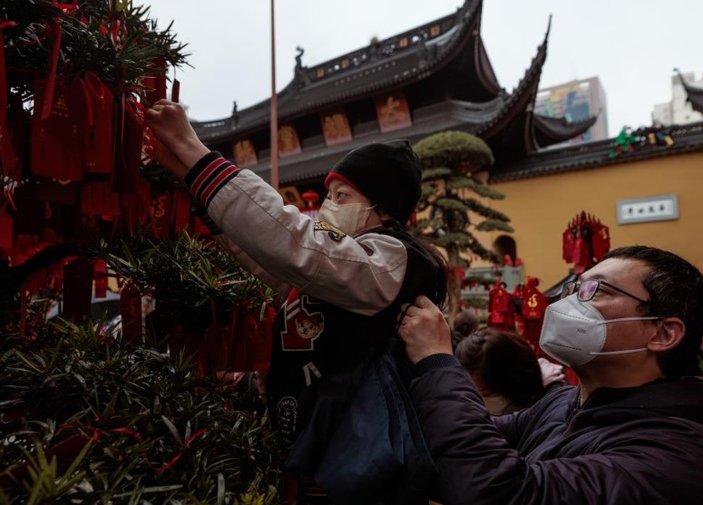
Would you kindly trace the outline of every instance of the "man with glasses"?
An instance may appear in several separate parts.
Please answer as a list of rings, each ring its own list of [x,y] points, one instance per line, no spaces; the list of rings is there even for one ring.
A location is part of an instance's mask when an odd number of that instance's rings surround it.
[[[446,505],[532,504],[569,505],[695,504],[703,501],[703,389],[698,362],[703,328],[703,276],[699,270],[675,254],[651,247],[635,246],[615,249],[577,281],[566,286],[563,298],[548,308],[540,341],[544,351],[576,371],[581,384],[552,391],[528,410],[492,419],[488,416],[473,383],[451,353],[449,330],[440,311],[422,296],[406,309],[399,331],[417,371],[411,392],[427,441],[438,468],[438,499]]]

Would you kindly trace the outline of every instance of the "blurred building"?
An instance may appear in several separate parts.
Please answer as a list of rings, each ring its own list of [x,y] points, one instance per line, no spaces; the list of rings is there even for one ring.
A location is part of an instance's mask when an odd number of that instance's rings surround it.
[[[693,109],[687,88],[691,89],[693,87],[703,88],[703,75],[696,81],[694,72],[688,72],[683,74],[683,83],[682,80],[682,74],[678,73],[671,77],[672,91],[672,98],[669,102],[656,104],[652,112],[652,119],[653,123],[660,123],[664,125],[683,125],[703,121],[703,114]]]
[[[597,120],[587,131],[561,144],[564,145],[601,140],[608,138],[607,109],[605,92],[598,77],[594,77],[586,79],[577,80],[547,88],[541,89],[538,93],[535,105],[535,113],[551,117],[562,117],[571,122],[578,122],[597,115]]]

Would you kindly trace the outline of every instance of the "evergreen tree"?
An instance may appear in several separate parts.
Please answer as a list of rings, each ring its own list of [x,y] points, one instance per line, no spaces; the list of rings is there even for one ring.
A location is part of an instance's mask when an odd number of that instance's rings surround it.
[[[476,174],[494,163],[494,157],[488,145],[478,137],[463,132],[449,131],[432,135],[418,142],[414,148],[423,164],[423,189],[418,211],[423,216],[414,223],[414,231],[445,251],[450,269],[449,291],[451,307],[456,307],[463,277],[463,269],[471,264],[471,255],[496,262],[499,258],[476,238],[474,231],[498,231],[513,232],[508,216],[488,206],[484,201],[504,199],[504,195],[481,181]],[[455,272],[461,273],[461,277],[451,274]]]

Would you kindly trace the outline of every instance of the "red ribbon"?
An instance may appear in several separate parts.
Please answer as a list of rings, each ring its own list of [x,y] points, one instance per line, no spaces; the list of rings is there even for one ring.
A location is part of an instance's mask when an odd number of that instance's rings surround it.
[[[93,443],[97,443],[102,435],[113,433],[130,436],[139,442],[143,441],[142,435],[137,431],[133,429],[125,427],[121,427],[107,430],[103,430],[89,425],[81,427],[86,431],[91,434],[91,439]],[[184,451],[180,450],[165,464],[157,466],[153,463],[143,454],[144,460],[153,471],[157,473],[161,473],[173,467],[179,461],[182,456]],[[202,428],[194,433],[183,441],[183,449],[189,448],[192,442],[207,433],[208,428]],[[77,427],[69,423],[65,423],[59,426],[63,429],[77,429]],[[99,421],[98,417],[95,421]]]

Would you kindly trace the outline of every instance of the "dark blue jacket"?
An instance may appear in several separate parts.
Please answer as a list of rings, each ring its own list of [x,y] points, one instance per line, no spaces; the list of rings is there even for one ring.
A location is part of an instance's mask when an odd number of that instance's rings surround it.
[[[490,419],[468,374],[452,356],[434,355],[418,364],[419,376],[412,382],[411,393],[425,436],[439,470],[438,484],[443,505],[691,505],[703,503],[703,381],[698,378],[654,382],[632,388],[596,390],[581,408],[577,408],[577,388],[565,387],[552,391],[530,408],[516,414]]]

